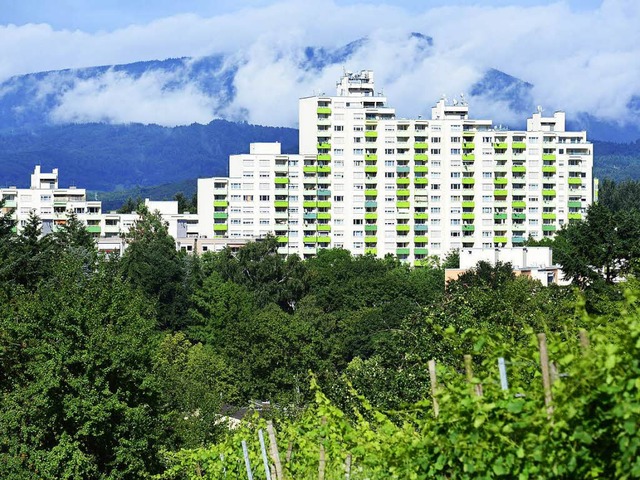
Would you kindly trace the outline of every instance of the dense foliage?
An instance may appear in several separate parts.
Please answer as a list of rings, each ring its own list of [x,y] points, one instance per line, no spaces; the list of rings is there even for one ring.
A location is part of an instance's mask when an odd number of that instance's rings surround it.
[[[444,268],[435,261],[428,267],[412,269],[393,258],[355,257],[343,250],[323,250],[313,260],[278,256],[275,238],[254,242],[234,253],[228,250],[196,257],[177,252],[159,215],[145,210],[129,236],[129,247],[121,258],[99,255],[83,227],[74,217],[55,234],[41,237],[39,218],[31,217],[20,235],[13,233],[13,221],[0,216],[0,478],[138,478],[156,474],[172,479],[203,475],[213,478],[244,476],[239,441],[248,440],[254,465],[258,463],[255,430],[265,419],[258,419],[231,433],[220,416],[259,401],[271,402],[266,415],[277,423],[283,458],[290,444],[293,453],[285,468],[290,479],[317,476],[319,444],[325,447],[327,478],[335,478],[349,453],[353,461],[353,478],[488,478],[496,475],[571,478],[597,476],[621,478],[638,474],[635,469],[638,369],[636,301],[622,296],[626,287],[638,292],[633,279],[637,257],[634,214],[622,215],[600,207],[591,209],[584,222],[569,225],[559,233],[555,250],[575,248],[582,235],[613,226],[623,247],[603,259],[598,248],[576,251],[595,273],[586,281],[579,274],[574,287],[543,286],[529,278],[515,276],[510,266],[481,264],[444,287]],[[546,332],[552,357],[563,377],[554,384],[554,418],[549,423],[542,400],[534,332]],[[475,380],[485,387],[482,399],[469,394],[461,358],[473,353]],[[511,392],[525,394],[517,397],[498,390],[496,356],[509,359]],[[433,418],[428,360],[438,363],[440,416]],[[593,349],[583,357],[575,340],[579,328],[590,330]],[[617,278],[607,275],[606,260],[613,263]],[[458,260],[454,253],[443,263],[453,266]]]

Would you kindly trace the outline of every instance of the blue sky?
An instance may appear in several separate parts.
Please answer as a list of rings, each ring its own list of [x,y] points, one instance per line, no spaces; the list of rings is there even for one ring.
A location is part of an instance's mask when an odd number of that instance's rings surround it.
[[[428,115],[430,105],[444,93],[451,95],[466,92],[492,67],[533,84],[532,97],[547,109],[563,109],[570,115],[586,111],[604,120],[640,122],[640,115],[628,107],[640,98],[640,0],[245,0],[0,0],[0,81],[25,73],[128,63],[135,61],[220,54],[239,69],[234,85],[237,92],[229,114],[247,111],[250,122],[275,125],[294,125],[297,117],[296,98],[318,91],[331,91],[343,65],[312,73],[300,71],[300,57],[306,46],[337,48],[365,36],[369,45],[351,58],[347,70],[374,69],[378,84],[401,116]],[[126,121],[156,122],[167,125],[209,121],[218,99],[209,97],[188,82],[188,71],[180,80],[151,72],[138,80],[109,72],[99,78],[77,83],[65,94],[57,111],[63,120],[89,121],[106,117]],[[505,104],[476,102],[471,112],[506,122],[515,118]],[[433,46],[426,54],[417,52],[409,33],[419,32],[433,37]],[[168,94],[162,86],[186,80],[184,90]],[[54,83],[39,87],[38,96],[60,87]]]
[[[157,19],[181,14],[190,13],[206,17],[237,12],[248,8],[263,7],[277,2],[270,0],[89,0],[0,0],[0,24],[9,24],[46,23],[57,29],[83,30],[89,32],[118,29],[133,24],[144,24]],[[525,6],[547,5],[555,2],[551,0],[378,0],[338,0],[337,5],[354,5],[361,4],[376,5],[387,4],[412,12],[421,12],[428,8],[456,5],[465,6],[479,5],[484,7]],[[603,0],[566,0],[573,10],[588,10],[597,8]]]

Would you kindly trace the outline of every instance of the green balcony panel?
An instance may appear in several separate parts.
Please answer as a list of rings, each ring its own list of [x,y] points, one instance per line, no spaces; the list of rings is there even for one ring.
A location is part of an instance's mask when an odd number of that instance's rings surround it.
[[[409,255],[410,253],[410,248],[397,248],[396,251],[396,255]]]
[[[398,189],[396,192],[397,196],[409,196],[410,194],[410,190],[408,189]]]
[[[545,196],[555,197],[556,195],[556,191],[551,189],[543,189],[542,191],[542,195]]]
[[[569,201],[568,203],[568,207],[573,208],[581,208],[582,206],[582,202],[580,201]]]
[[[475,208],[475,202],[473,201],[463,201],[462,203],[462,207],[465,208]]]
[[[228,228],[227,224],[214,224],[213,227],[214,231],[227,231],[228,229]]]
[[[502,197],[507,195],[508,193],[509,192],[505,189],[495,189],[493,193],[495,197]]]
[[[330,232],[331,230],[331,225],[327,224],[318,224],[317,227],[317,231],[322,232]]]
[[[515,173],[526,173],[526,167],[524,166],[513,166],[512,168],[512,172]]]
[[[397,166],[396,171],[399,173],[409,173],[410,171],[410,167],[408,166]]]
[[[401,225],[396,225],[396,231],[399,232],[409,232],[410,230],[410,225],[406,224],[399,224]]]
[[[416,259],[414,263],[414,267],[419,268],[424,267],[428,267],[432,265],[431,261],[427,259]]]
[[[414,149],[427,149],[428,147],[428,143],[426,142],[415,142],[414,145]]]
[[[414,250],[414,254],[417,255],[428,255],[428,248],[422,247],[415,247]]]
[[[513,213],[512,215],[512,219],[515,220],[525,220],[526,218],[526,214],[524,213]]]
[[[364,169],[365,173],[376,174],[377,174],[378,170],[378,167],[376,166],[365,166]]]
[[[516,149],[520,150],[522,149],[526,149],[526,143],[522,142],[512,142],[512,149]]]
[[[331,167],[329,166],[318,166],[317,168],[317,172],[320,173],[331,173]]]
[[[569,177],[568,180],[568,184],[571,185],[581,185],[582,183],[582,178],[580,177]]]
[[[286,208],[289,206],[289,202],[288,201],[284,201],[278,200],[279,201],[274,201],[274,207],[277,208]]]
[[[505,185],[508,183],[508,179],[505,177],[496,177],[498,178],[494,178],[494,185]]]
[[[465,220],[473,220],[475,219],[475,215],[474,213],[464,212],[466,213],[462,213],[462,219]]]
[[[507,218],[507,213],[494,213],[494,220],[506,220]]]
[[[410,202],[408,201],[397,201],[396,203],[396,207],[399,208],[409,208],[410,206]]]
[[[462,160],[465,161],[475,161],[475,154],[463,154],[462,156]]]
[[[327,212],[319,212],[317,215],[317,219],[320,220],[330,220],[331,218],[331,214]]]
[[[377,138],[378,136],[378,132],[374,130],[369,130],[365,131],[365,137],[370,138]]]
[[[463,149],[474,149],[475,147],[475,143],[467,142],[465,143],[463,143],[462,146]]]
[[[314,200],[310,201],[308,200],[303,202],[303,208],[316,208],[317,206],[317,201]]]
[[[377,206],[377,201],[373,200],[366,200],[365,203],[365,207],[368,208],[376,208]]]
[[[463,224],[462,227],[462,231],[471,232],[471,231],[475,231],[475,225],[471,224]]]
[[[417,232],[427,232],[428,230],[428,225],[426,224],[414,224],[414,231]]]
[[[556,225],[548,224],[543,224],[542,226],[542,230],[545,231],[556,231],[557,228]]]
[[[505,236],[494,236],[493,238],[493,242],[495,243],[506,244],[507,242],[507,237]]]
[[[278,243],[288,243],[289,239],[288,237],[284,236],[279,236],[276,238]]]
[[[377,161],[378,159],[378,155],[376,154],[366,154],[365,156],[365,160],[372,161]]]
[[[417,173],[428,173],[428,166],[424,165],[417,165],[415,166],[414,167],[414,172]]]
[[[331,113],[331,108],[329,107],[317,107],[317,114],[326,115],[330,115]]]
[[[568,215],[568,219],[571,220],[581,220],[582,218],[582,214],[580,213],[569,213]]]
[[[275,177],[274,179],[274,183],[277,184],[288,184],[289,182],[289,178],[285,177]]]
[[[87,232],[92,233],[100,233],[101,231],[101,226],[91,225],[90,226],[86,226],[86,228]]]
[[[542,166],[542,172],[545,173],[556,173],[557,169],[555,166]]]
[[[317,238],[317,242],[320,243],[330,243],[331,239],[330,236],[322,235],[324,236],[318,236]]]
[[[365,227],[365,231],[369,232],[373,231],[377,231],[378,227],[376,224],[366,224]]]
[[[367,220],[377,220],[379,214],[371,212],[367,212],[364,214],[364,218]]]
[[[373,236],[365,236],[364,239],[365,244],[373,244],[377,243],[377,237]]]
[[[215,219],[227,219],[228,217],[228,213],[224,212],[214,212],[213,217]]]
[[[418,177],[414,178],[414,184],[419,185],[427,185],[428,183],[428,179],[425,177]]]
[[[554,154],[543,154],[542,156],[542,160],[545,161],[555,161],[556,159],[556,155]]]
[[[377,255],[377,248],[366,248],[365,250],[365,254],[370,255]]]
[[[414,154],[414,160],[417,161],[427,161],[428,159],[428,155],[425,153],[418,153]]]
[[[309,220],[316,219],[317,217],[317,213],[313,212],[306,212],[302,215],[305,220]]]
[[[317,160],[322,161],[331,161],[331,155],[329,154],[324,153],[322,154],[318,154],[317,156]]]
[[[407,177],[401,177],[396,179],[396,184],[399,185],[409,185],[410,183],[410,179]]]
[[[462,180],[462,184],[467,185],[474,185],[475,183],[475,179],[471,177],[463,177]]]
[[[493,148],[497,150],[502,150],[507,148],[508,147],[507,143],[501,142],[497,142],[493,144]]]
[[[315,236],[307,236],[303,237],[303,242],[306,243],[316,243],[317,239],[317,237]]]
[[[322,143],[318,143],[317,145],[317,149],[330,149],[332,144],[324,142]]]
[[[419,220],[427,220],[428,218],[428,213],[426,212],[418,212],[414,213],[414,219]]]
[[[414,235],[414,242],[417,243],[428,243],[428,237],[426,236],[420,236],[416,235],[415,237]]]
[[[317,201],[317,207],[320,208],[331,208],[331,202],[329,201]]]
[[[216,207],[227,207],[228,205],[228,201],[224,200],[216,200],[213,202],[213,206]]]
[[[513,201],[511,205],[513,206],[511,207],[517,209],[522,208],[526,208],[526,202],[524,201]]]
[[[375,189],[366,189],[365,192],[365,196],[368,196],[377,197],[378,193],[379,192]]]
[[[542,219],[545,220],[555,220],[556,218],[556,214],[554,213],[542,213]]]
[[[474,136],[476,132],[475,131],[471,131],[467,130],[462,133],[463,137],[472,137]]]
[[[316,173],[318,168],[317,166],[313,165],[314,166],[310,166],[306,165],[308,166],[303,166],[303,172],[306,173]]]

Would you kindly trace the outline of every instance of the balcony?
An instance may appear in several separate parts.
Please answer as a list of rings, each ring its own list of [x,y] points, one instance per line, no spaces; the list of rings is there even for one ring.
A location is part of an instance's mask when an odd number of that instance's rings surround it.
[[[498,177],[493,179],[495,180],[493,181],[494,185],[507,185],[508,181],[509,180],[505,177]]]
[[[396,255],[410,255],[410,248],[406,247],[408,248],[397,248],[396,251]]]
[[[525,241],[525,237],[521,236],[513,236],[512,239],[512,244],[523,244]]]
[[[551,173],[555,174],[557,170],[558,169],[554,166],[542,166],[542,172],[545,173]]]
[[[508,193],[509,192],[505,189],[497,189],[493,191],[494,197],[503,197],[507,195]]]
[[[399,173],[409,173],[410,171],[410,167],[408,166],[397,166],[396,168],[396,172]]]
[[[507,213],[495,213],[493,218],[495,219],[493,220],[506,220],[507,218]]]
[[[524,213],[512,213],[512,219],[515,220],[525,220],[526,218],[526,214]]]
[[[377,208],[377,201],[373,200],[365,200],[365,208]]]
[[[418,212],[414,213],[414,219],[419,220],[427,220],[428,218],[428,213],[426,212]]]
[[[428,248],[422,247],[415,247],[414,250],[414,255],[428,255]]]
[[[399,189],[396,191],[396,195],[400,197],[401,196],[409,196],[410,194],[410,190],[406,189]]]
[[[420,154],[422,153],[417,153],[415,154],[414,155],[414,160],[417,161],[428,161],[428,156],[426,153]]]
[[[410,179],[407,177],[400,177],[396,179],[396,184],[399,185],[409,185],[410,183]]]
[[[277,238],[276,236],[277,243],[288,243],[289,239],[288,237],[284,236],[278,236]]]
[[[306,173],[316,173],[318,170],[318,166],[314,165],[308,166],[310,165],[307,165],[303,166],[303,172]]]
[[[331,167],[329,166],[318,166],[317,168],[317,172],[320,173],[331,173]]]
[[[415,142],[414,145],[414,149],[427,149],[428,147],[428,143],[424,142]]]
[[[366,212],[364,215],[364,219],[367,220],[377,220],[379,214],[371,212]]]
[[[374,232],[378,230],[378,226],[375,224],[366,224],[365,227],[365,231],[368,232]]]
[[[463,177],[462,180],[462,184],[465,185],[474,185],[475,183],[475,179],[472,177]]]
[[[571,208],[581,208],[582,206],[582,202],[580,201],[568,201],[568,207]]]
[[[557,228],[556,225],[548,224],[543,224],[542,227],[543,232],[556,231]]]
[[[475,218],[475,214],[473,213],[466,212],[462,213],[462,219],[465,220],[474,220]]]
[[[580,213],[569,213],[568,215],[568,219],[571,220],[582,220],[582,214]]]
[[[378,136],[378,132],[374,130],[369,130],[365,131],[365,137],[370,138],[377,138]]]
[[[329,154],[318,154],[317,156],[317,160],[322,161],[331,161],[331,155]]]
[[[317,114],[324,115],[330,115],[331,113],[331,108],[329,107],[317,107]]]
[[[556,161],[556,154],[543,154],[542,156],[542,160],[545,161]]]
[[[417,235],[415,236],[414,237],[414,241],[416,244],[419,243],[428,243],[428,237],[426,236],[421,236]]]
[[[407,224],[398,224],[400,225],[396,225],[396,231],[399,232],[409,232],[410,230],[410,226]]]
[[[494,235],[493,240],[494,243],[505,244],[507,243],[507,237],[505,236],[495,236]]]
[[[319,143],[317,144],[317,148],[318,150],[323,149],[329,149],[331,148],[331,144],[326,142],[322,142],[324,143]]]
[[[327,212],[318,212],[317,217],[318,220],[330,220],[331,218],[331,214]]]
[[[415,177],[414,180],[414,184],[419,185],[427,185],[428,183],[428,179],[425,177]]]
[[[322,232],[330,232],[331,230],[331,226],[328,224],[318,224],[317,227],[317,231]]]
[[[224,232],[228,230],[228,228],[227,224],[217,223],[216,222],[213,226],[214,232]]]
[[[526,208],[526,202],[524,201],[513,201],[511,205],[512,205],[512,208],[517,209],[522,209]]]
[[[274,201],[274,207],[277,208],[288,208],[289,204],[289,202],[285,200],[278,200]]]
[[[289,178],[285,177],[275,177],[274,179],[274,183],[277,184],[288,184],[289,182]]]
[[[228,214],[225,212],[214,212],[213,217],[215,219],[226,219],[228,218]]]
[[[426,224],[415,224],[414,227],[414,231],[417,232],[427,232],[428,230],[428,225]]]
[[[556,191],[551,189],[543,189],[542,191],[542,195],[548,197],[555,197],[556,195]]]
[[[542,219],[545,220],[556,220],[556,214],[554,213],[542,213]]]
[[[526,167],[524,166],[513,166],[512,168],[512,172],[515,173],[526,173]]]
[[[463,154],[462,156],[462,160],[465,161],[475,161],[475,154]]]
[[[364,239],[364,243],[367,244],[376,244],[377,242],[377,237],[375,236],[365,236]]]
[[[580,177],[569,177],[568,180],[568,184],[571,185],[582,185],[582,178]]]
[[[331,195],[331,191],[328,189],[318,189],[317,191],[317,195],[320,196],[329,196]]]
[[[428,166],[424,165],[416,165],[414,168],[414,172],[417,173],[428,173]]]
[[[506,142],[497,142],[493,144],[494,151],[495,150],[502,150],[507,149],[508,146]]]
[[[377,248],[366,248],[365,250],[365,254],[368,255],[377,255]]]
[[[524,142],[512,142],[512,149],[516,150],[521,150],[526,149],[526,143]]]
[[[475,202],[473,201],[463,201],[462,204],[462,208],[471,208],[471,209],[475,208]]]
[[[466,224],[462,225],[462,231],[467,232],[471,232],[475,231],[475,225],[471,224]]]
[[[317,207],[317,201],[315,200],[307,200],[303,202],[303,208],[310,208],[312,209]],[[287,201],[287,205],[288,207],[288,203]]]
[[[366,189],[365,192],[365,196],[372,196],[377,197],[378,193],[379,192],[375,189]]]
[[[408,201],[397,201],[396,203],[396,207],[399,208],[409,208],[410,206],[410,202]]]
[[[364,169],[365,173],[373,174],[377,174],[378,170],[378,167],[376,166],[365,166]]]
[[[463,143],[462,146],[463,149],[474,149],[475,147],[475,143],[474,143],[466,142],[468,143]]]
[[[377,161],[378,159],[378,155],[376,154],[366,154],[365,156],[365,160],[372,161]]]
[[[303,215],[303,219],[306,220],[315,220],[317,217],[317,213],[315,212],[305,212]]]

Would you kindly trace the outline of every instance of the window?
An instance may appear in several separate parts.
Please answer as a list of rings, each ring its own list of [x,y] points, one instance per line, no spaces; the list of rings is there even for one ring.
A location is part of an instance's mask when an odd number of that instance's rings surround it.
[[[441,152],[439,148],[437,149],[432,148],[431,150],[430,148],[430,153],[433,155],[439,155]]]
[[[387,148],[386,150],[385,148],[385,154],[388,155],[394,155],[395,153],[395,149],[391,148]]]
[[[270,200],[270,196],[268,195],[260,195],[259,198],[260,201],[268,201]]]
[[[451,172],[450,176],[452,177],[450,178],[460,178],[461,176],[461,172]],[[489,171],[489,173],[489,178],[491,175]]]
[[[353,225],[362,225],[363,223],[363,219],[353,219]]]
[[[459,148],[452,148],[451,150],[451,154],[453,155],[457,155],[461,154],[461,149]]]
[[[339,132],[340,132],[344,130],[344,126],[342,125],[334,125],[334,131]]]
[[[440,207],[431,207],[430,210],[431,213],[434,214],[438,214],[440,213],[441,209]]]
[[[334,156],[343,156],[344,154],[344,149],[340,148],[339,149],[335,149],[333,150]]]
[[[343,202],[344,200],[344,196],[340,195],[341,196],[334,196],[333,199],[335,202]]]
[[[454,136],[452,137],[451,138],[451,143],[460,143],[461,140],[460,137]]]
[[[364,149],[358,148],[354,149],[353,150],[353,154],[356,155],[363,155],[364,153]]]

